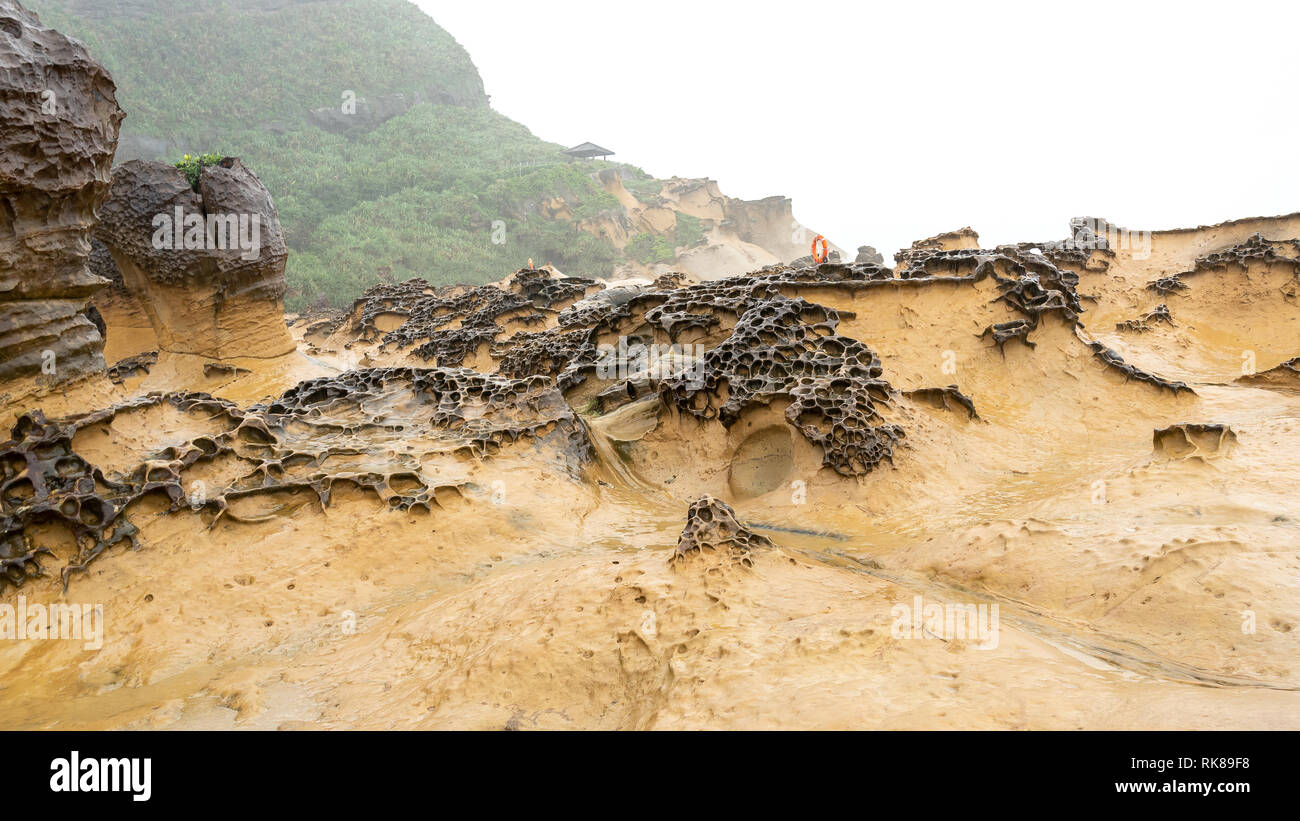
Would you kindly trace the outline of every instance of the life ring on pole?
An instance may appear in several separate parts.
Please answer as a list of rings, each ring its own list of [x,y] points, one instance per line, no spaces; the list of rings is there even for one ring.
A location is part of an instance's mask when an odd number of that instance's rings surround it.
[[[820,263],[824,262],[828,259],[829,253],[829,246],[827,241],[823,236],[819,234],[812,240],[812,254],[815,262]],[[819,254],[819,242],[821,247]]]

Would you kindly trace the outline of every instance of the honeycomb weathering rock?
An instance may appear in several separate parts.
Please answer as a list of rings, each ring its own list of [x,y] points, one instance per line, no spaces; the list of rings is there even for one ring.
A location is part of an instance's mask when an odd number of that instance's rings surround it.
[[[637,397],[651,385],[671,404],[700,419],[718,419],[728,427],[748,408],[786,399],[788,422],[824,451],[825,464],[846,475],[863,474],[890,457],[903,430],[883,422],[875,403],[888,402],[889,386],[879,379],[882,370],[874,354],[858,341],[835,335],[838,312],[803,300],[781,296],[780,287],[828,283],[852,288],[883,279],[889,272],[875,264],[849,265],[825,264],[806,268],[780,267],[760,274],[686,286],[677,278],[664,279],[651,288],[626,290],[610,299],[590,298],[596,283],[523,268],[502,286],[435,289],[420,281],[372,288],[353,310],[353,332],[364,339],[380,337],[379,319],[386,315],[400,318],[400,325],[382,334],[382,346],[408,350],[420,359],[435,359],[441,365],[461,364],[485,343],[498,373],[505,377],[548,376],[565,392],[585,382],[597,368],[597,334],[637,325],[637,316],[674,339],[690,330],[706,331],[720,327],[724,316],[737,317],[729,337],[688,368],[642,375],[601,390],[599,404],[608,409]],[[643,344],[632,336],[629,346]],[[557,324],[547,328],[548,316]]]
[[[576,301],[586,296],[592,291],[602,287],[595,280],[579,277],[554,277],[549,270],[524,268],[516,272],[510,283],[511,289],[519,293],[538,307],[555,308],[561,304]]]
[[[168,164],[132,160],[113,169],[111,195],[102,207],[95,237],[107,247],[126,287],[150,319],[162,350],[219,359],[250,355],[273,356],[293,351],[294,344],[283,323],[284,270],[288,254],[272,198],[255,174],[235,158],[225,158],[220,164],[203,168],[195,191],[182,171]]]
[[[137,530],[128,520],[118,518],[124,506],[147,490],[113,480],[72,451],[72,437],[78,426],[50,422],[38,411],[21,416],[13,430],[11,440],[0,445],[0,470],[4,470],[0,491],[0,541],[5,559],[0,584],[20,586],[31,576],[44,572],[34,557],[52,553],[47,545],[33,544],[34,528],[52,521],[70,530],[78,550],[63,571],[65,584],[71,571],[82,569],[108,547],[123,541],[133,544]],[[112,414],[112,410],[90,415],[83,421],[90,424]],[[180,497],[179,484],[157,486]],[[142,467],[142,484],[148,484],[149,467]]]
[[[306,425],[326,444],[336,432],[350,438],[404,433],[407,425],[429,425],[430,433],[443,449],[489,455],[503,445],[528,437],[554,444],[579,463],[588,456],[584,430],[550,378],[539,375],[518,379],[482,374],[469,369],[387,368],[363,370],[303,382],[270,404],[252,406],[251,412],[264,412],[274,425],[295,421]],[[367,411],[363,399],[395,395],[402,401],[390,402],[387,412]],[[305,438],[300,446],[312,447],[312,437]]]
[[[460,366],[482,346],[490,344],[511,325],[524,328],[545,326],[547,318],[599,287],[593,280],[574,277],[556,278],[547,269],[520,269],[502,288],[495,285],[432,288],[423,280],[413,280],[397,285],[382,285],[371,288],[354,306],[352,321],[354,332],[363,339],[382,338],[384,348],[406,349],[414,346],[412,353],[424,361],[436,361],[439,366]],[[378,325],[383,316],[400,319],[398,326],[384,332]]]
[[[753,566],[753,550],[774,546],[770,539],[747,528],[737,520],[734,510],[724,502],[713,497],[704,497],[693,502],[687,512],[686,522],[670,561],[676,563],[687,559],[693,554],[705,551],[718,552],[737,563],[747,566]]]
[[[41,24],[35,15],[13,0],[0,1],[0,381],[44,374],[61,383],[103,370],[102,338],[86,312],[89,299],[104,283],[88,271],[89,240],[97,208],[107,195],[112,159],[123,114],[116,102],[114,83],[106,70],[91,58],[81,44]]]
[[[109,373],[120,401],[107,410],[56,417],[74,405],[53,394],[48,418],[27,415],[0,449],[0,597],[58,595],[54,567],[76,578],[68,594],[113,603],[112,634],[98,657],[60,646],[26,654],[0,707],[16,726],[95,720],[107,726],[163,726],[211,720],[189,708],[217,692],[238,726],[663,726],[835,726],[868,721],[943,726],[956,709],[979,726],[1109,726],[1121,722],[1295,724],[1293,562],[1300,322],[1294,318],[1289,248],[1238,229],[1205,232],[1180,245],[1157,234],[1149,261],[1120,249],[1035,245],[902,251],[896,272],[873,263],[774,266],[716,282],[672,276],[602,284],[529,267],[494,285],[435,287],[421,280],[375,287],[346,314],[292,319],[314,368],[270,391],[260,362],[185,362],[218,394],[242,367],[257,390],[222,400],[194,392],[138,396],[143,372],[150,386],[175,380],[177,357],[145,353],[121,359]],[[893,610],[921,598],[936,602],[996,601],[1004,610],[1001,645],[984,654],[965,640],[895,642]],[[180,718],[145,698],[121,699],[145,680],[174,685]],[[34,683],[68,686],[108,682],[68,708]],[[1143,286],[1179,271],[1186,283],[1165,303]],[[654,365],[638,357],[651,345],[690,350]],[[1239,611],[1261,614],[1258,634],[1241,640]],[[1081,225],[1070,243],[1083,246],[1109,231]],[[344,608],[359,616],[355,635],[340,634]],[[929,688],[935,669],[966,685]],[[1253,332],[1265,343],[1238,361]],[[1203,351],[1216,370],[1186,364]],[[1256,359],[1267,371],[1236,379]],[[628,368],[606,369],[611,348]]]
[[[434,454],[488,456],[506,445],[528,438],[553,450],[561,457],[560,470],[576,470],[590,456],[585,431],[550,380],[540,376],[514,380],[464,370],[395,368],[348,372],[342,376],[304,382],[271,403],[244,408],[204,394],[152,394],[100,411],[52,421],[38,411],[23,415],[0,450],[0,584],[19,586],[42,571],[40,557],[50,555],[49,547],[35,543],[37,528],[48,525],[67,530],[78,548],[63,570],[64,583],[112,546],[127,542],[136,547],[138,531],[127,510],[150,493],[165,496],[172,513],[187,507],[202,511],[213,524],[223,518],[258,522],[282,507],[272,503],[248,513],[249,502],[300,493],[327,506],[335,487],[346,485],[367,490],[392,509],[436,508],[440,491],[461,492],[462,481],[441,482],[421,466],[420,457]],[[216,424],[214,430],[153,451],[142,460],[116,468],[93,463],[73,448],[78,433],[99,428],[109,431],[118,415],[146,414],[163,407]],[[197,464],[228,460],[237,468],[229,482],[196,492],[186,472]]]
[[[824,464],[842,475],[859,475],[868,473],[883,461],[893,462],[893,447],[904,434],[900,426],[884,422],[874,402],[885,402],[889,385],[883,381],[839,376],[803,377],[789,392],[792,401],[785,411],[786,418],[811,442],[822,448]]]
[[[594,367],[597,353],[594,332],[586,329],[559,331],[552,329],[538,332],[519,331],[506,342],[492,344],[492,355],[498,359],[498,371],[507,377],[520,378],[527,375],[540,374],[554,377],[559,388],[565,390],[581,382],[587,369]]]
[[[879,378],[882,370],[878,359],[863,343],[834,333],[840,317],[835,310],[777,294],[756,300],[739,317],[729,339],[705,353],[700,373],[677,374],[660,382],[660,394],[679,409],[702,419],[718,418],[725,427],[734,423],[746,409],[787,398],[786,418],[811,441],[823,448],[825,464],[846,475],[867,473],[881,461],[891,458],[893,445],[903,433],[897,426],[884,424],[875,403],[888,401],[889,385]],[[717,295],[714,302],[741,311],[749,292],[742,289],[739,293]]]
[[[107,375],[112,382],[120,384],[130,377],[148,373],[157,362],[159,351],[149,351],[119,360],[107,369]]]
[[[1244,268],[1253,263],[1278,264],[1286,266],[1294,270],[1300,267],[1300,239],[1269,240],[1257,232],[1243,242],[1198,258],[1195,262],[1194,271],[1221,270],[1232,264]]]
[[[971,227],[967,226],[953,231],[945,232],[923,240],[914,241],[911,247],[915,250],[939,250],[948,251],[953,250],[974,249],[979,247],[979,235]]]
[[[991,279],[995,287],[994,300],[1022,317],[988,326],[983,332],[1000,349],[1013,339],[1033,347],[1030,336],[1049,313],[1078,328],[1083,308],[1077,292],[1078,275],[1038,253],[1009,246],[995,251],[920,247],[904,254],[897,277],[888,269],[871,263],[774,266],[753,274],[691,285],[671,277],[648,286],[603,290],[590,280],[561,278],[548,271],[523,269],[501,285],[433,289],[421,281],[375,287],[353,309],[352,334],[442,365],[461,365],[474,356],[475,367],[515,378],[533,374],[550,376],[565,393],[585,383],[596,370],[598,340],[620,334],[630,349],[653,341],[642,332],[661,333],[670,340],[719,337],[699,361],[675,372],[633,375],[595,391],[590,399],[606,411],[655,390],[665,402],[690,415],[730,427],[749,409],[785,401],[787,421],[822,451],[824,465],[844,475],[863,475],[891,457],[905,430],[880,413],[893,394],[875,354],[859,341],[837,334],[840,312],[783,292],[816,287],[854,292],[977,285]],[[1191,391],[1185,384],[1164,379],[1131,364],[1102,343],[1079,337],[1099,360],[1125,376],[1176,392]],[[975,418],[974,402],[956,386],[909,392],[913,398],[943,407],[954,401]],[[383,332],[378,324],[384,316],[398,319],[395,327]]]
[[[1146,286],[1148,290],[1152,290],[1163,296],[1178,291],[1187,290],[1188,286],[1182,280],[1178,274],[1175,274],[1155,279]]]
[[[1141,333],[1150,331],[1156,323],[1162,322],[1169,325],[1174,325],[1172,316],[1166,305],[1162,303],[1136,319],[1124,321],[1116,324],[1116,329]]]

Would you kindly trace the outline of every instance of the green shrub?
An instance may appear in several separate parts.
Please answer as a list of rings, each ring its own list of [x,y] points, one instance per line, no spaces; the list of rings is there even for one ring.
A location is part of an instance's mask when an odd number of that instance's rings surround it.
[[[186,154],[181,160],[174,163],[175,167],[183,171],[191,187],[197,191],[199,181],[203,168],[216,165],[225,159],[223,155],[207,153],[196,156]]]
[[[625,252],[632,258],[646,265],[664,262],[671,262],[675,257],[675,248],[673,243],[669,238],[641,232],[630,239],[625,248]]]
[[[676,226],[675,230],[678,247],[691,247],[704,241],[705,235],[700,218],[687,214],[678,212],[676,216]]]

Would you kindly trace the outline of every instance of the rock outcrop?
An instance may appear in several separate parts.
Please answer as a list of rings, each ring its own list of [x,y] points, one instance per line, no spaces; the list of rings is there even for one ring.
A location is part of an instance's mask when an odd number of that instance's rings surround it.
[[[854,262],[860,264],[884,265],[884,257],[873,246],[860,246]]]
[[[738,563],[750,567],[753,563],[752,554],[755,549],[775,547],[773,542],[765,536],[754,532],[736,519],[734,508],[715,497],[707,496],[693,502],[688,510],[686,523],[670,561],[675,563],[687,559],[694,553],[713,551],[724,553]]]
[[[816,233],[794,220],[791,199],[779,195],[757,200],[744,200],[723,195],[715,180],[679,178],[658,181],[659,193],[633,193],[625,183],[641,177],[627,167],[605,167],[595,175],[605,191],[618,199],[624,213],[605,213],[601,217],[580,222],[579,227],[609,241],[621,250],[638,234],[648,234],[677,241],[682,220],[698,221],[702,234],[692,242],[677,245],[672,262],[644,265],[630,263],[617,275],[638,277],[673,271],[682,272],[700,279],[714,279],[777,264],[812,263],[811,244]],[[547,218],[572,219],[562,197],[542,211]],[[833,243],[828,245],[831,260],[840,261],[845,255]]]
[[[581,425],[548,378],[537,376],[519,381],[456,370],[372,369],[303,382],[271,403],[244,410],[227,401],[196,393],[154,393],[62,423],[49,421],[38,410],[19,417],[9,441],[0,442],[0,592],[44,574],[41,558],[52,553],[24,535],[49,521],[73,534],[79,550],[60,571],[64,585],[114,544],[137,545],[138,528],[127,516],[128,507],[150,493],[166,499],[173,514],[184,507],[243,522],[259,516],[246,510],[249,501],[300,492],[326,506],[336,485],[365,488],[392,509],[437,508],[439,492],[462,492],[459,483],[425,483],[416,468],[390,463],[386,472],[326,469],[319,455],[336,437],[348,438],[348,427],[312,421],[325,412],[367,429],[384,424],[386,412],[366,409],[366,402],[395,388],[408,392],[427,415],[419,427],[429,433],[431,451],[485,455],[522,439],[549,443],[576,465],[587,459],[588,447]],[[160,409],[206,421],[205,433],[162,452],[138,466],[107,477],[73,450],[76,436],[97,426]],[[224,459],[256,467],[247,479],[207,492],[205,482],[181,477],[190,469]]]
[[[38,17],[13,0],[0,0],[0,380],[10,396],[20,380],[44,379],[61,385],[104,370],[101,334],[87,313],[90,297],[105,283],[86,268],[96,210],[108,193],[112,159],[123,114],[116,102],[114,82],[106,70],[89,56],[83,45],[41,24]]]
[[[914,241],[911,247],[915,250],[937,250],[941,251],[972,250],[980,247],[978,233],[968,226],[953,231],[942,233],[926,239]]]
[[[614,284],[531,265],[494,284],[437,286],[421,279],[375,286],[348,311],[292,318],[306,355],[265,362],[141,354],[118,361],[108,402],[72,390],[0,427],[0,601],[104,602],[111,617],[99,653],[76,642],[0,643],[7,678],[0,725],[25,728],[388,727],[436,728],[901,727],[1290,727],[1300,722],[1294,560],[1300,468],[1300,315],[1296,313],[1298,217],[1151,236],[1151,252],[1072,227],[1069,241],[976,248],[907,248],[893,269],[870,263],[774,265],[716,282],[669,274]],[[290,358],[327,370],[279,386]],[[1161,298],[1145,286],[1179,273],[1184,286]],[[158,263],[149,280],[198,274]],[[1240,632],[1245,611],[1259,616],[1255,634]],[[93,263],[116,277],[102,250]]]
[[[271,357],[291,352],[295,346],[283,323],[284,272],[287,250],[272,198],[255,174],[235,158],[227,158],[217,165],[204,168],[194,189],[180,169],[156,162],[130,161],[113,170],[111,195],[103,206],[96,238],[107,246],[129,292],[150,317],[161,351],[220,359],[244,356]]]

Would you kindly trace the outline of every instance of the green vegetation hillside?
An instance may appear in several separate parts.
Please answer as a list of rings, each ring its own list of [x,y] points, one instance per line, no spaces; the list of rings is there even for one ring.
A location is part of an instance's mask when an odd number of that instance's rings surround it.
[[[138,156],[175,161],[185,154],[211,153],[241,157],[262,179],[275,199],[290,248],[288,309],[318,304],[344,305],[375,282],[421,276],[436,284],[495,280],[532,258],[573,274],[605,275],[623,259],[662,259],[673,243],[660,237],[639,236],[626,253],[566,220],[546,218],[540,203],[562,196],[575,221],[622,210],[591,176],[600,163],[564,163],[560,146],[537,139],[525,127],[491,110],[470,55],[445,31],[406,0],[216,0],[188,8],[170,0],[26,0],[45,23],[82,40],[113,75],[126,113],[118,161]],[[384,109],[385,116],[367,118],[366,104]],[[347,110],[350,99],[358,102],[354,126]]]

